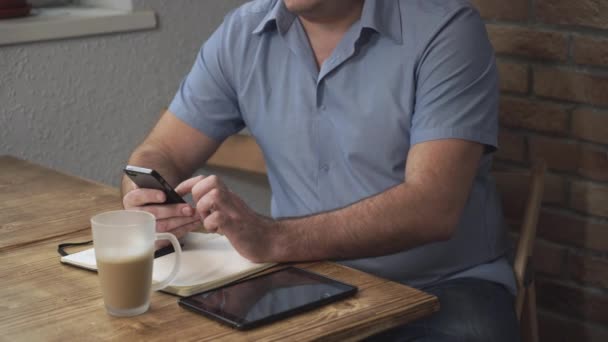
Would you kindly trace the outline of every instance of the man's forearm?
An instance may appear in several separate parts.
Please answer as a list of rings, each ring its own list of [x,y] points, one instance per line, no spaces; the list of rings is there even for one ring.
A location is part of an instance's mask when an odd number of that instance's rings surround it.
[[[415,144],[409,152],[404,182],[379,194],[360,201],[342,209],[303,218],[275,222],[269,256],[274,261],[292,261],[357,258],[386,255],[399,252],[429,243],[446,240],[452,236],[468,199],[483,150],[483,145],[463,140],[449,139]]]
[[[304,218],[284,220],[277,222],[279,232],[273,245],[271,258],[275,261],[294,261],[353,258],[379,256],[398,252],[428,243],[445,240],[450,237],[462,209],[460,206],[451,206],[447,203],[436,202],[434,196],[418,189],[414,186],[403,183],[380,194],[363,200],[345,208]]]
[[[163,176],[171,185],[175,186],[188,177],[204,164],[207,160],[219,147],[219,143],[186,124],[167,110],[161,117],[159,121],[145,140],[132,154],[129,160],[131,165],[153,168]],[[135,186],[128,178],[124,177],[122,183],[123,195]]]

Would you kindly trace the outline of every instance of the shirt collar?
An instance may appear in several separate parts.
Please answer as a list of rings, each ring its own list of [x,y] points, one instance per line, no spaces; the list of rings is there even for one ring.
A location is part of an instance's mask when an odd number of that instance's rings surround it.
[[[366,0],[362,12],[361,23],[362,27],[372,29],[381,34],[387,36],[396,42],[400,44],[402,43],[402,30],[401,13],[399,3],[401,1],[393,0]]]
[[[402,31],[401,14],[398,0],[366,0],[362,12],[361,23],[362,27],[370,28],[392,39],[396,42],[402,44]],[[278,29],[279,33],[284,34],[289,28],[295,19],[295,15],[287,10],[284,4],[283,0],[278,0],[272,8],[252,32],[254,34],[259,34],[275,28]]]
[[[296,17],[293,13],[289,12],[285,6],[283,0],[277,0],[271,9],[264,17],[256,28],[251,32],[254,34],[260,34],[267,31],[271,30],[275,28],[278,29],[279,33],[284,34],[289,28],[295,19]]]

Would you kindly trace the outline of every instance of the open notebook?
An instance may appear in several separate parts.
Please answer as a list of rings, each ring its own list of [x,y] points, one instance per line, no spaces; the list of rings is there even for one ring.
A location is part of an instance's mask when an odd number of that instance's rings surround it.
[[[182,256],[182,262],[177,276],[163,291],[181,296],[185,296],[218,287],[268,268],[276,264],[270,263],[253,263],[241,256],[232,246],[226,237],[220,235],[191,232],[183,239]],[[97,271],[94,249],[91,248],[80,252],[61,257],[61,262],[67,264],[91,270]],[[175,253],[154,259],[153,281],[163,280],[169,273],[173,265]]]

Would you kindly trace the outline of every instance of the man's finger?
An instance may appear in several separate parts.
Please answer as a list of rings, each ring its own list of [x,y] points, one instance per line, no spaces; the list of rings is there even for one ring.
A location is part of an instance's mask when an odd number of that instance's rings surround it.
[[[209,215],[205,218],[203,222],[205,230],[212,233],[217,233],[219,229],[226,225],[226,221],[225,216],[222,212],[218,211],[214,211]]]
[[[195,213],[195,211],[189,204],[185,203],[183,204],[177,204],[155,205],[151,205],[140,207],[137,209],[149,212],[155,216],[157,220],[165,219],[175,217],[192,217]]]
[[[224,185],[217,175],[211,175],[206,177],[194,185],[191,190],[193,198],[197,203],[202,197],[213,189],[217,189],[222,190],[226,189],[225,185]]]
[[[216,211],[223,209],[222,196],[219,189],[215,188],[212,189],[199,200],[196,205],[196,210],[199,215],[203,218],[211,214]]]
[[[156,227],[156,232],[167,232],[171,233],[178,228],[191,223],[198,223],[200,226],[200,220],[196,217],[174,217],[170,218],[157,220]]]
[[[164,193],[160,190],[152,189],[147,189],[140,188],[129,191],[124,197],[123,200],[123,207],[128,208],[143,206],[147,204],[156,203],[164,203],[166,197]]]
[[[199,182],[205,178],[204,176],[200,175],[199,176],[193,177],[186,180],[179,184],[175,189],[176,192],[181,196],[183,196],[191,192],[193,187]]]

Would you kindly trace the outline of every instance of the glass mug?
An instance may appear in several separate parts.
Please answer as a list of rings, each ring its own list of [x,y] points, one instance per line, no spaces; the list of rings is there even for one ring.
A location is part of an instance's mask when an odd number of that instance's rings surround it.
[[[141,314],[148,310],[150,303],[150,293],[164,288],[174,279],[178,272],[181,259],[181,250],[179,242],[173,234],[167,233],[156,233],[156,219],[152,214],[143,211],[125,210],[117,210],[94,215],[91,219],[95,255],[100,283],[106,309],[109,314],[115,316],[133,316]],[[175,250],[175,263],[171,272],[166,279],[156,284],[152,284],[152,275],[155,246],[155,240],[166,239],[170,241]]]

